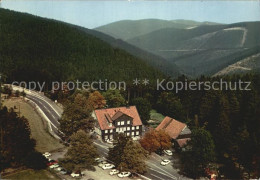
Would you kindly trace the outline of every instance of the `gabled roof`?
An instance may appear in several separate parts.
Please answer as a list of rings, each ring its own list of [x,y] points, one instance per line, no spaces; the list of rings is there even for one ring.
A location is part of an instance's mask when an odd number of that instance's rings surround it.
[[[134,118],[124,113],[119,110],[119,111],[116,112],[112,118],[113,121],[124,115],[126,115],[132,118],[132,119]]]
[[[162,129],[164,130],[168,133],[171,138],[176,139],[187,126],[186,124],[178,121],[174,119],[167,116],[166,116],[156,129],[156,130],[160,130]]]
[[[191,140],[190,138],[185,138],[183,139],[178,139],[176,140],[179,146],[180,148],[181,146],[181,148],[187,144],[187,142]]]
[[[110,126],[109,127],[109,123],[111,123],[123,115],[126,115],[132,118],[133,120],[133,126],[138,126],[142,125],[142,122],[139,115],[137,110],[135,106],[131,106],[127,107],[110,108],[106,109],[98,109],[94,111],[96,115],[99,125],[102,131],[103,130],[110,129],[114,129],[115,127],[114,125]]]

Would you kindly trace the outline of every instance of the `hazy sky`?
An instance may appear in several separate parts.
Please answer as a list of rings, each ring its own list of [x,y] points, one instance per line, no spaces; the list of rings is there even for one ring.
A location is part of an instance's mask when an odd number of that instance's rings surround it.
[[[93,28],[116,21],[128,19],[132,20],[152,18],[170,20],[179,19],[183,19],[201,21],[210,21],[224,23],[231,23],[245,21],[260,21],[260,1],[191,1],[113,1],[98,1],[56,0],[51,1],[49,0],[2,0],[1,7],[18,11],[25,12],[36,15],[64,21],[89,28]]]

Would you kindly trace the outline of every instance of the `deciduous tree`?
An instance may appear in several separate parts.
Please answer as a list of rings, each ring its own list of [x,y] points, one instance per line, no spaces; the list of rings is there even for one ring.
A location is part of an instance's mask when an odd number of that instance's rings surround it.
[[[121,95],[119,90],[118,89],[114,90],[109,89],[109,90],[104,93],[103,94],[106,100],[106,102],[108,106],[108,107],[112,108],[113,107],[118,107],[123,106],[127,103],[126,102],[123,96]]]
[[[88,100],[88,102],[93,109],[99,109],[105,107],[106,103],[105,99],[100,92],[96,91],[92,92],[94,93],[90,93]]]
[[[142,146],[142,147],[150,153],[158,151],[158,150],[169,149],[171,146],[172,145],[170,136],[163,130],[160,130],[158,131],[154,129],[150,129],[148,132],[147,131],[140,141],[140,142]]]
[[[93,142],[90,137],[85,131],[81,130],[79,130],[79,131],[73,134],[70,139],[71,139],[71,143],[67,153],[65,154],[65,158],[61,159],[60,160],[61,165],[69,171],[71,172],[75,170],[91,169],[95,168],[92,166],[95,165],[95,160],[98,156],[97,150],[95,146],[94,147]]]
[[[132,173],[138,173],[143,174],[147,171],[145,161],[147,153],[146,152],[139,143],[140,142],[134,142],[133,140],[129,140],[124,148],[122,156],[122,159],[119,165],[118,164],[118,169],[120,169],[122,171],[128,171]]]
[[[111,148],[109,148],[108,156],[108,160],[112,161],[117,168],[118,166],[122,161],[122,155],[124,151],[124,149],[126,145],[130,138],[130,137],[125,136],[125,135],[121,133],[119,134],[114,138],[115,140],[114,146]]]

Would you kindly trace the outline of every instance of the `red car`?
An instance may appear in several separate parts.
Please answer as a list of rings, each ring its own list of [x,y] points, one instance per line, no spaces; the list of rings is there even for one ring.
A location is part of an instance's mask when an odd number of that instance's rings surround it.
[[[56,160],[50,160],[47,164],[47,166],[50,166],[54,164],[57,164],[59,162]]]

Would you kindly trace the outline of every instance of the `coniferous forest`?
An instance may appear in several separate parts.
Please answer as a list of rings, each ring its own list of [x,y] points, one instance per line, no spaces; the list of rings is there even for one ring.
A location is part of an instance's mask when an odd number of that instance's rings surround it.
[[[198,82],[209,81],[218,81],[222,78],[227,81],[236,82],[240,80],[251,82],[250,91],[232,90],[184,90],[179,92],[156,90],[152,84],[147,86],[133,86],[132,80],[136,78],[147,78],[152,81],[158,78],[166,78],[166,75],[148,64],[144,61],[118,48],[114,48],[105,42],[74,27],[57,21],[45,19],[30,15],[0,9],[0,73],[4,75],[6,84],[15,81],[37,81],[51,83],[52,81],[85,80],[91,81],[101,79],[106,79],[116,81],[124,81],[128,82],[126,91],[113,95],[106,92],[105,97],[120,96],[121,104],[140,104],[144,109],[139,108],[146,122],[150,118],[148,113],[153,108],[165,116],[169,116],[183,122],[187,123],[193,132],[201,128],[206,131],[202,133],[210,139],[214,150],[211,161],[219,165],[220,169],[227,177],[236,179],[241,178],[241,173],[246,172],[252,177],[259,177],[260,169],[260,75],[256,73],[240,75],[233,75],[222,77],[202,77],[192,80],[185,76],[181,76],[173,81],[183,81],[187,79]],[[9,116],[13,119],[13,123],[20,122],[20,126],[26,127],[25,137],[30,145],[29,151],[34,152],[34,141],[29,138],[31,132],[27,127],[27,121],[5,108],[1,110],[1,129],[6,128],[5,124]],[[191,177],[200,177],[198,173],[201,169],[194,168],[200,166],[194,157],[183,153],[183,170]],[[11,162],[10,155],[5,157],[8,166],[15,163],[26,164],[24,159],[20,157],[19,152],[14,149],[15,159]],[[11,133],[13,129],[9,127],[7,133]],[[8,147],[1,147],[2,152]],[[67,97],[62,95],[59,100]],[[18,144],[17,147],[23,146],[23,144]],[[46,91],[51,89],[47,87]],[[26,152],[21,152],[26,155]]]
[[[143,61],[129,54],[122,50],[114,48],[101,40],[78,29],[61,22],[45,19],[22,13],[13,12],[9,10],[0,9],[0,22],[1,26],[0,31],[0,72],[7,76],[7,82],[18,81],[38,81],[47,83],[52,81],[85,80],[91,81],[100,79],[114,81],[124,80],[129,81],[137,77],[141,78],[150,77],[150,78],[163,77],[162,73],[152,67]]]

